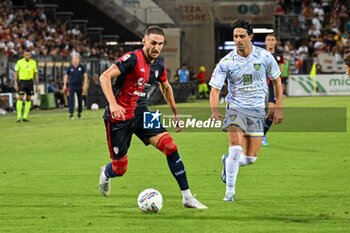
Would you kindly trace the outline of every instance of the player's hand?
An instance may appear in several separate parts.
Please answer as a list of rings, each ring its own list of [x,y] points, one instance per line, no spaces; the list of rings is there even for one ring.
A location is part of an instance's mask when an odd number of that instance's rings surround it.
[[[175,113],[174,120],[176,127],[175,131],[176,133],[181,132],[182,128],[181,128],[179,123],[180,121],[180,117],[177,113],[176,115]]]
[[[84,88],[82,88],[82,95],[84,96],[86,92],[86,89]]]
[[[283,113],[283,112],[282,108],[276,108],[275,111],[273,119],[273,122],[274,124],[278,124],[282,122],[284,118]]]
[[[67,87],[65,85],[63,88],[63,92],[66,93],[67,91]]]
[[[211,118],[217,121],[222,119],[223,117],[219,111],[217,110],[212,110],[212,113]]]
[[[111,116],[113,119],[118,118],[123,120],[124,122],[125,118],[125,109],[119,105],[115,103],[114,104],[110,104],[109,109],[110,107]]]
[[[35,86],[35,92],[39,94],[41,94],[39,92],[39,88],[37,84]]]

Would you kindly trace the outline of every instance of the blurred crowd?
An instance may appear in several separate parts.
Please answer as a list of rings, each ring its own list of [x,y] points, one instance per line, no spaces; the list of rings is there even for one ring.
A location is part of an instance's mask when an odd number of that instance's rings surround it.
[[[273,13],[279,18],[282,25],[281,30],[288,30],[284,32],[290,39],[283,39],[279,49],[284,51],[286,58],[294,58],[297,71],[294,73],[306,73],[305,61],[315,59],[319,53],[328,53],[334,55],[338,59],[342,59],[342,57],[350,52],[350,20],[348,16],[350,12],[346,0],[279,0]],[[307,35],[302,37],[299,35]],[[299,39],[292,39],[294,38],[301,38]]]
[[[45,55],[68,57],[77,53],[84,57],[103,57],[116,56],[109,51],[104,43],[100,42],[91,45],[88,38],[79,30],[79,27],[69,28],[68,22],[59,23],[48,20],[44,12],[39,8],[13,8],[10,1],[0,1],[0,54],[13,55],[20,55],[25,49],[29,49],[33,55],[38,56],[47,56]]]

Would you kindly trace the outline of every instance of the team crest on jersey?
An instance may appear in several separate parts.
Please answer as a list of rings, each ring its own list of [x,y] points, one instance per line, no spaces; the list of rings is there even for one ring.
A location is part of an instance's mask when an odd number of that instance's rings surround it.
[[[113,152],[116,154],[120,153],[119,152],[119,147],[113,147]]]
[[[257,72],[261,67],[261,63],[254,63],[254,68]]]
[[[133,85],[140,87],[142,87],[144,84],[144,78],[139,78],[135,84]]]
[[[120,59],[123,61],[125,61],[131,57],[131,55],[130,54],[126,54]]]
[[[159,74],[159,70],[155,70],[155,78],[158,78]]]
[[[230,120],[233,121],[238,117],[235,115],[230,115]]]

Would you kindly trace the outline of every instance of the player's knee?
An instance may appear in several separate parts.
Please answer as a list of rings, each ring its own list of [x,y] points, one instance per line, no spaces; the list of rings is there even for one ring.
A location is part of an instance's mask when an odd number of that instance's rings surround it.
[[[157,145],[157,149],[158,149],[167,156],[168,156],[177,151],[177,147],[173,140],[169,134],[170,133],[166,133],[159,139]]]
[[[112,168],[116,175],[118,176],[122,176],[126,173],[128,165],[128,157],[126,154],[125,156],[119,159],[115,160],[112,161]]]

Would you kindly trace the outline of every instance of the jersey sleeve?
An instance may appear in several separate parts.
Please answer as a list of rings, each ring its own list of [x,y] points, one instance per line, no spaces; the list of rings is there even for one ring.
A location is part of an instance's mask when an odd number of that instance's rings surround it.
[[[274,58],[272,54],[268,52],[266,52],[265,59],[265,61],[267,69],[267,74],[270,79],[273,80],[279,77],[281,73],[279,66],[277,62]]]
[[[34,73],[38,73],[38,68],[37,63],[34,59]]]
[[[20,67],[19,61],[17,61],[15,67],[15,71],[19,71]]]
[[[134,53],[130,52],[125,54],[117,60],[116,64],[121,73],[121,74],[125,74],[132,70],[136,65],[137,61],[137,57]]]
[[[162,68],[163,66],[163,70],[161,74],[155,79],[159,82],[162,82],[163,83],[167,81],[167,75],[166,68],[163,64]]]
[[[70,75],[70,66],[69,66],[66,71],[66,75]]]
[[[225,82],[228,69],[228,61],[226,60],[221,60],[215,68],[212,74],[211,79],[209,83],[209,85],[215,88],[220,89],[222,88]]]

